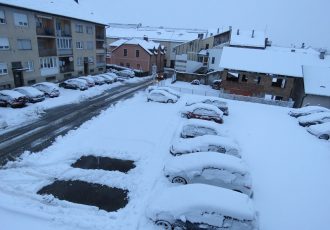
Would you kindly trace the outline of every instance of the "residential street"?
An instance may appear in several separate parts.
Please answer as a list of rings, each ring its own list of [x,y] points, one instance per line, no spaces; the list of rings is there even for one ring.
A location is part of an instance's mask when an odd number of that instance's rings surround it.
[[[130,83],[105,91],[102,95],[96,96],[80,103],[66,105],[47,110],[45,114],[37,121],[6,133],[0,136],[0,164],[2,165],[18,156],[25,151],[37,152],[49,146],[58,136],[63,135],[73,129],[77,128],[86,121],[99,114],[103,110],[107,108],[121,100],[126,99],[134,95],[134,93],[144,88],[153,82],[150,81],[139,83]]]

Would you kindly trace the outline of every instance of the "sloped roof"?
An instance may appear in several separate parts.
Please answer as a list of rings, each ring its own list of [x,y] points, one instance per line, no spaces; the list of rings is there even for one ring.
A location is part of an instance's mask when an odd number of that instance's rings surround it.
[[[324,96],[329,96],[330,98],[330,67],[309,66],[303,66],[304,82],[305,89],[305,93],[308,94]]]
[[[89,8],[84,8],[82,5],[78,4],[73,0],[0,0],[0,4],[5,4],[10,6],[22,8],[30,10],[53,14],[81,20],[88,21],[100,24],[106,25],[106,22],[99,20],[96,15],[93,14]]]
[[[235,46],[252,47],[261,48],[265,48],[265,45],[266,35],[264,31],[252,30],[248,30],[232,29],[230,41],[230,45]]]
[[[138,45],[142,47],[144,49],[151,55],[153,54],[151,51],[151,50],[156,49],[157,51],[160,46],[160,44],[149,40],[150,41],[147,41],[143,39],[131,38],[133,39],[121,39],[114,42],[109,45],[109,46],[118,47],[124,44]]]

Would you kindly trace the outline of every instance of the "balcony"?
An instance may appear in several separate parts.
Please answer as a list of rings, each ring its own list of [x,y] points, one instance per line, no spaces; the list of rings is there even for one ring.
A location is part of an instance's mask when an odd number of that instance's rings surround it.
[[[38,38],[38,47],[39,55],[40,57],[51,56],[57,56],[57,54],[55,40],[54,38]]]
[[[56,22],[56,36],[59,37],[72,37],[71,27],[71,23],[70,20],[61,19],[57,19]]]
[[[53,19],[50,17],[40,16],[36,16],[36,32],[38,36],[55,36],[54,23]]]
[[[96,26],[95,29],[95,38],[98,40],[105,40],[105,28],[100,26]]]
[[[74,66],[73,57],[71,56],[69,57],[61,57],[59,58],[60,68],[60,73],[63,73],[74,72]]]

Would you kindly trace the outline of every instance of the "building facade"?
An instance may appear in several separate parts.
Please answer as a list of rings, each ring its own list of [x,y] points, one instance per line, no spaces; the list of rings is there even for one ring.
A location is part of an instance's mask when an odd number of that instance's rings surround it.
[[[1,3],[0,1],[0,89],[18,87],[25,85],[30,85],[37,82],[48,81],[56,82],[76,76],[100,73],[105,71],[106,58],[105,39],[105,25],[93,22],[33,10]]]

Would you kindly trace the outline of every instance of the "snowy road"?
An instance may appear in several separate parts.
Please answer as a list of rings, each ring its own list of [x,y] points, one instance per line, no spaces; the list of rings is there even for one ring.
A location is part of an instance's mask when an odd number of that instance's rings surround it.
[[[135,92],[145,87],[152,82],[148,81],[143,83],[127,84],[123,85],[107,91],[100,95],[80,103],[66,105],[47,110],[44,116],[35,122],[11,131],[0,136],[0,165],[5,163],[7,161],[15,158],[25,151],[31,151],[35,152],[40,151],[50,145],[54,141],[57,136],[66,134],[68,131],[76,128],[86,121],[99,114],[103,110],[120,100],[131,97]]]

